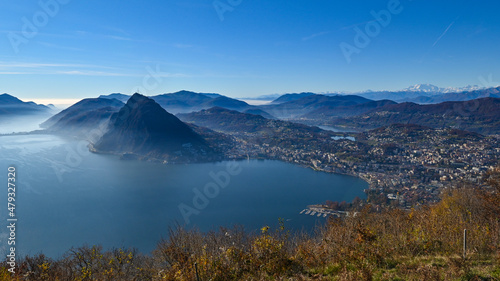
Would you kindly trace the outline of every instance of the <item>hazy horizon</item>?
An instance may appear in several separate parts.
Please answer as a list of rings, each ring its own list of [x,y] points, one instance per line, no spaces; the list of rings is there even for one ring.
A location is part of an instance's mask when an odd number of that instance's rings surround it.
[[[106,94],[100,94],[85,96],[78,98],[70,98],[66,99],[62,98],[41,98],[27,99],[22,97],[16,96],[10,93],[5,93],[14,96],[25,102],[34,102],[38,104],[47,105],[51,104],[55,106],[59,109],[64,109],[74,104],[83,99],[97,97],[103,95],[118,94],[131,95],[134,93],[123,93],[114,92]],[[240,97],[228,96],[228,97],[244,101],[251,105],[263,105],[269,103],[273,98],[260,99],[258,98],[265,97],[270,97],[274,95],[278,95],[293,94],[288,92],[286,93],[275,93],[259,95],[251,97]],[[326,92],[318,92],[315,94],[332,94],[336,93],[347,94],[357,94],[371,91],[375,92],[380,91],[399,91],[404,90],[407,88],[401,89],[392,90],[380,89],[367,89],[363,91],[355,92],[328,91]],[[438,88],[461,88],[469,86],[477,86],[479,85],[463,85],[465,86],[455,87],[451,86],[443,87]],[[165,94],[171,94],[169,93],[155,93],[146,96],[153,96]],[[500,85],[493,86],[493,84],[487,87],[483,86],[479,86],[481,88],[490,88],[497,87]],[[185,90],[186,89],[181,89],[170,93],[173,93]],[[426,85],[426,83],[416,84],[417,85]],[[306,92],[311,92],[309,91],[303,91]],[[299,92],[293,92],[296,93],[301,93]]]

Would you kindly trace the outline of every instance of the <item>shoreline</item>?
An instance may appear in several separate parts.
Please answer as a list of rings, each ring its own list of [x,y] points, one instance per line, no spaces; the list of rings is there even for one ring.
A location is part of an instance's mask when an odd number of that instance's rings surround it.
[[[45,130],[37,130],[29,132],[20,132],[5,134],[0,134],[0,137],[17,136],[42,135],[61,137],[67,139],[88,141],[89,152],[97,154],[117,156],[124,161],[142,161],[155,163],[179,165],[186,164],[216,163],[226,161],[262,160],[277,161],[287,163],[320,172],[345,176],[355,177],[364,181],[369,185],[368,189],[372,189],[372,185],[368,180],[361,175],[347,172],[333,171],[326,170],[316,167],[311,163],[303,163],[283,160],[281,159],[275,159],[271,157],[262,157],[258,156],[256,157],[248,156],[232,157],[224,157],[220,159],[208,161],[176,162],[169,162],[165,159],[155,158],[148,157],[148,156],[125,152],[121,153],[101,151],[95,148],[92,142],[88,140],[81,139],[74,137],[69,137]]]

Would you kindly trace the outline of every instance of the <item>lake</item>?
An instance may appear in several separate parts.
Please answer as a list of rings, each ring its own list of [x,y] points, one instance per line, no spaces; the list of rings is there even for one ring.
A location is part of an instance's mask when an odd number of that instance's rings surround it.
[[[347,133],[351,132],[355,132],[357,131],[353,129],[349,129],[337,127],[327,126],[316,126],[323,130],[337,132]]]
[[[283,162],[258,160],[181,165],[167,165],[156,163],[120,160],[117,156],[90,154],[85,142],[48,135],[0,136],[0,181],[6,187],[8,166],[15,165],[16,171],[17,253],[33,255],[42,252],[51,257],[58,257],[72,247],[99,244],[106,248],[115,247],[135,247],[148,254],[162,237],[166,238],[169,226],[180,224],[206,231],[222,226],[243,225],[248,231],[257,230],[266,225],[275,226],[280,218],[285,219],[287,228],[311,230],[316,223],[323,223],[325,219],[298,214],[308,205],[322,203],[327,200],[338,201],[350,201],[357,196],[364,198],[363,189],[368,188],[367,183],[360,179],[348,176],[324,173]],[[1,218],[2,224],[7,225],[7,189],[3,188],[0,194]],[[6,248],[7,228],[3,226],[0,232],[1,239],[0,254],[5,255]]]

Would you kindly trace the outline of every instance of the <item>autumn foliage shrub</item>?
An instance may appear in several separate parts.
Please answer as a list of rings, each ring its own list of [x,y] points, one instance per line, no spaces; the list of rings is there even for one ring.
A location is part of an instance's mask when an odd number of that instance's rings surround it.
[[[290,242],[282,221],[275,231],[267,226],[262,228],[260,234],[249,234],[237,227],[230,229],[221,228],[219,232],[212,232],[204,234],[194,230],[188,231],[180,227],[171,231],[169,239],[160,242],[153,255],[164,267],[171,269],[164,272],[164,279],[189,280],[195,280],[196,274],[203,280],[236,280],[257,274],[264,276],[288,276],[300,271],[301,267],[293,258],[293,249],[289,246]]]

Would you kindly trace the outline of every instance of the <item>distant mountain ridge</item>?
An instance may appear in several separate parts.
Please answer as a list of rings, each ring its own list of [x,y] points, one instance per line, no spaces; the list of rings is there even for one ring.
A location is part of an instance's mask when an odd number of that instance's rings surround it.
[[[261,109],[257,108],[253,109],[254,108],[243,111],[242,113],[252,114],[254,115],[258,115],[268,119],[278,119],[265,111]]]
[[[111,99],[115,99],[120,101],[124,103],[126,103],[131,96],[119,93],[111,93],[113,94],[105,95],[101,95],[97,98]]]
[[[250,105],[243,101],[212,93],[198,93],[184,90],[173,93],[157,95],[150,97],[172,114],[194,112],[214,107],[218,107],[245,112],[258,112],[268,118],[274,118],[294,119],[302,117],[309,118],[348,116],[364,113],[391,101],[396,102],[414,102],[420,104],[434,104],[449,101],[464,101],[487,97],[500,97],[500,87],[485,89],[475,85],[458,88],[441,88],[431,84],[418,84],[399,91],[369,91],[352,94],[317,94],[310,92],[284,94],[273,100],[270,104],[260,105]],[[101,98],[116,98],[120,100],[126,99],[130,96],[119,94],[112,94]],[[379,100],[379,103],[373,103],[362,106],[354,106],[358,104],[366,103]],[[341,99],[349,99],[355,102],[347,103]]]
[[[355,93],[354,94],[370,99],[377,100],[387,99],[399,102],[407,102],[409,101],[419,103],[437,103],[449,101],[463,101],[486,97],[499,97],[497,89],[500,87],[490,88],[480,87],[476,85],[457,88],[450,87],[446,88],[442,88],[429,84],[420,84],[398,91],[370,91]]]
[[[437,90],[434,85],[417,85],[403,92],[415,99],[419,99],[421,103],[407,102],[398,103],[392,100],[374,100],[355,95],[323,95],[311,93],[289,94],[280,97],[277,102],[258,106],[252,106],[242,101],[215,94],[206,94],[187,91],[159,95],[149,98],[162,108],[171,108],[178,109],[177,113],[187,113],[218,108],[252,114],[256,116],[263,116],[269,119],[284,119],[299,123],[316,126],[324,126],[357,131],[371,129],[396,123],[415,124],[437,128],[450,127],[485,134],[500,134],[499,111],[500,87],[455,93],[443,93],[439,95],[431,95],[431,91]],[[80,102],[46,121],[43,125],[51,131],[64,131],[68,132],[82,128],[87,131],[94,126],[107,122],[114,113],[119,111],[123,103],[110,97],[124,98],[128,96],[120,94],[112,94],[96,99],[87,99]],[[460,101],[432,103],[425,104],[426,101],[438,101],[442,99],[456,99]],[[15,98],[2,96],[8,100],[19,103]],[[387,92],[386,95],[395,95],[395,92]],[[235,114],[229,115],[225,117],[239,117]],[[425,92],[427,96],[419,96],[424,91],[430,92]],[[258,119],[250,118],[248,122],[252,122]],[[227,124],[235,122],[229,120]]]
[[[409,99],[415,99],[415,101],[422,97],[440,96],[446,94],[451,94],[442,98],[444,99],[453,97],[453,93],[473,92],[476,91],[485,90],[488,88],[475,85],[470,85],[462,87],[445,87],[447,88],[440,87],[430,84],[418,84],[399,90],[378,90],[380,91],[369,90],[358,92],[350,92],[340,91],[311,93],[313,92],[293,93],[265,95],[254,98],[248,98],[246,99],[263,100],[268,100],[276,104],[298,99],[308,95],[324,95],[328,96],[347,95],[355,95],[374,100],[387,100],[387,99],[399,102],[409,101]],[[441,100],[437,102],[447,101],[449,100]],[[474,98],[479,98],[484,96],[478,96]]]
[[[5,93],[0,95],[0,115],[17,115],[40,114],[50,114],[52,111],[52,109],[44,105],[40,105],[33,102],[24,102],[17,98],[11,95]]]
[[[242,101],[214,93],[199,93],[183,90],[177,92],[157,95],[149,97],[154,100],[167,111],[174,114],[191,112],[218,106],[230,109],[243,111],[254,107]],[[111,94],[109,95],[101,95],[100,98],[115,98],[126,102],[131,96],[120,94]]]
[[[421,96],[407,100],[410,102],[414,102],[424,104],[432,104],[444,102],[449,101],[465,101],[489,97],[500,98],[500,86],[495,88],[481,89],[477,90],[460,92],[453,92],[430,96]]]

